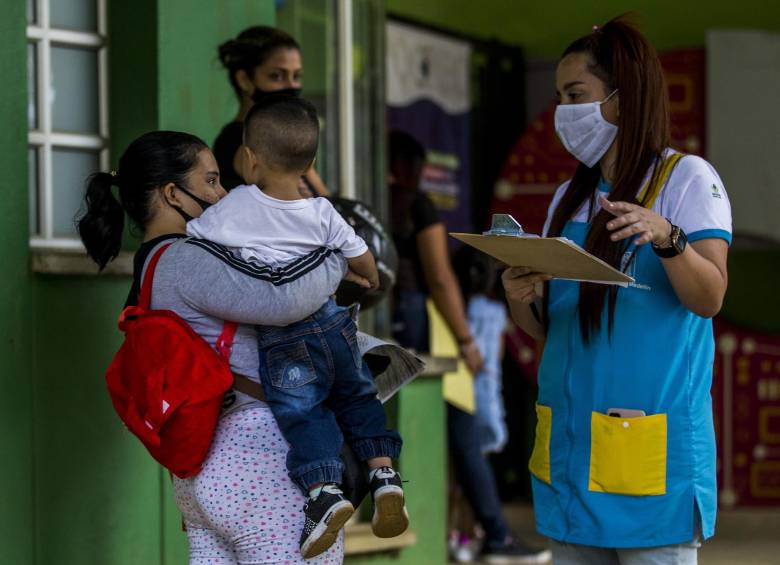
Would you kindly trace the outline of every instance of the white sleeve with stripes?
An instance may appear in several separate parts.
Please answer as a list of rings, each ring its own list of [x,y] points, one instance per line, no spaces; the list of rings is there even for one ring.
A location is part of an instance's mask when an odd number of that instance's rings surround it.
[[[323,304],[322,298],[334,294],[346,272],[346,262],[342,254],[323,247],[282,267],[273,268],[242,260],[227,248],[204,240],[184,239],[174,244],[162,257],[160,267],[174,269],[178,294],[191,308],[218,318],[245,324],[284,326],[303,319],[317,311]]]

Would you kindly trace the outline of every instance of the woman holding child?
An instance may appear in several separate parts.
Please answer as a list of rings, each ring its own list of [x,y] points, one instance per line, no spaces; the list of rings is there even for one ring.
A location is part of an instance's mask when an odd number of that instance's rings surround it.
[[[102,269],[120,250],[125,212],[142,230],[145,238],[135,257],[134,287],[127,301],[135,303],[144,266],[162,245],[171,244],[162,255],[154,275],[152,308],[174,310],[212,345],[220,334],[225,320],[240,322],[230,359],[232,371],[258,382],[259,360],[255,324],[282,326],[308,317],[321,306],[320,297],[334,293],[344,274],[346,265],[343,256],[320,247],[290,264],[270,269],[258,263],[245,261],[224,247],[208,241],[186,238],[185,223],[225,196],[214,156],[202,140],[179,132],[153,132],[136,139],[122,155],[116,173],[97,173],[90,178],[86,196],[87,211],[79,223],[79,232],[90,255]],[[174,478],[174,491],[187,528],[191,564],[304,563],[299,547],[304,518],[302,511],[305,499],[284,468],[289,448],[267,404],[246,393],[233,390],[226,400],[210,452],[199,475],[188,479]],[[305,563],[334,564],[343,561],[343,537],[335,535],[330,549]],[[118,188],[118,200],[111,190]]]
[[[711,165],[699,157],[680,154],[670,148],[668,95],[661,66],[653,48],[635,27],[618,17],[572,43],[564,52],[557,69],[556,86],[560,101],[555,117],[556,131],[567,149],[581,162],[572,179],[559,186],[549,209],[544,235],[567,237],[636,280],[626,288],[551,279],[545,274],[509,268],[503,278],[513,319],[530,335],[545,342],[539,373],[538,425],[531,465],[537,530],[551,538],[555,564],[611,563],[636,565],[656,563],[696,564],[699,539],[713,536],[716,510],[715,443],[710,393],[714,347],[711,318],[720,310],[727,284],[726,258],[731,236],[731,211],[721,180]]]

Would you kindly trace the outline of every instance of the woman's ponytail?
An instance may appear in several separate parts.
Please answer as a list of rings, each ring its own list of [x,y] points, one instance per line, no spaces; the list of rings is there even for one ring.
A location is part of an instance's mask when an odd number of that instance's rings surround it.
[[[101,270],[120,253],[124,224],[124,209],[112,192],[112,187],[117,184],[115,175],[99,171],[88,178],[85,197],[86,213],[79,220],[77,224],[78,232],[89,256],[96,262]]]
[[[89,256],[96,262],[101,270],[120,253],[126,213],[133,224],[145,232],[155,213],[154,201],[159,189],[169,183],[185,187],[188,183],[188,177],[197,165],[200,152],[209,148],[200,138],[187,133],[171,131],[154,131],[142,135],[131,143],[119,159],[118,173],[97,172],[87,179],[84,213],[77,223],[78,232]],[[112,187],[118,187],[118,198],[113,194]]]

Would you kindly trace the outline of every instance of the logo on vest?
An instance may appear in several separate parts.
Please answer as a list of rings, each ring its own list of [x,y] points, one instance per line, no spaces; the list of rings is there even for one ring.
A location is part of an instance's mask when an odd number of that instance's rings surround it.
[[[716,184],[713,184],[711,188],[712,192],[712,197],[715,198],[720,199],[722,198],[720,190]]]
[[[636,273],[637,249],[625,252],[621,260],[621,271],[635,279],[635,282],[629,283],[629,287],[641,290],[651,291],[653,287],[643,284],[636,280]]]

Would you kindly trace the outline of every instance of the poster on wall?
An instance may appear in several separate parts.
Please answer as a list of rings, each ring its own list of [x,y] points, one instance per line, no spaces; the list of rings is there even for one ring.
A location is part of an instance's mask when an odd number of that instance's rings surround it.
[[[402,130],[414,136],[427,149],[427,161],[421,182],[421,188],[435,204],[449,230],[460,231],[471,231],[470,196],[470,143],[469,120],[470,99],[469,76],[471,49],[470,43],[405,23],[389,21],[386,28],[387,46],[386,62],[387,78],[386,89],[388,130]]]

